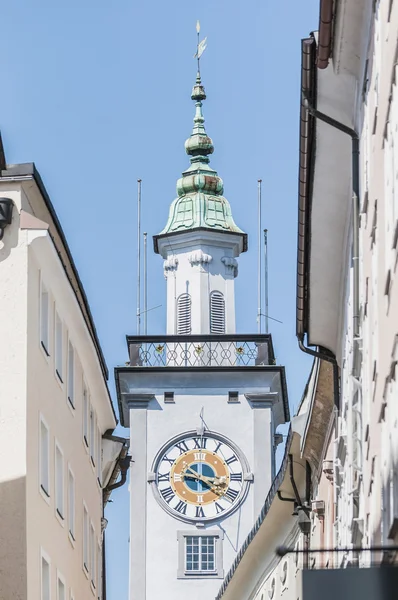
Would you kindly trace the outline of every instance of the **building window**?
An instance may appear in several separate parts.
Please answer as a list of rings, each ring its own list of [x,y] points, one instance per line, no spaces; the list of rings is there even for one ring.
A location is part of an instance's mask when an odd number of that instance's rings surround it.
[[[68,343],[68,391],[67,389],[68,400],[73,408],[75,408],[74,395],[74,366],[75,368],[74,361],[74,349],[70,341]]]
[[[96,586],[96,564],[97,566],[96,548],[97,546],[95,538],[95,532],[92,522],[90,525],[90,537],[89,542],[90,548],[89,552],[90,556],[90,565],[91,583],[95,589]]]
[[[55,365],[56,373],[60,381],[63,382],[63,327],[62,322],[57,312],[55,314]]]
[[[97,596],[98,600],[101,600],[102,594],[101,592],[102,588],[102,555],[101,546],[102,545],[98,544],[97,553]]]
[[[101,474],[102,466],[102,437],[99,428],[97,428],[97,454],[96,458],[97,476],[98,481],[101,486],[102,483],[102,472]]]
[[[47,356],[49,356],[49,295],[47,290],[42,282],[41,286],[40,305],[40,341],[43,348]]]
[[[180,295],[177,301],[177,335],[186,335],[191,333],[191,298],[188,292]]]
[[[42,554],[41,559],[41,600],[50,600],[50,592],[51,588],[50,575],[50,563],[49,559]]]
[[[83,439],[86,447],[89,448],[89,407],[88,392],[86,387],[84,385],[83,390]]]
[[[90,404],[90,417],[89,415],[90,423],[90,456],[92,464],[95,466],[96,441],[95,436],[96,423],[95,414],[92,406]]]
[[[210,531],[198,532],[193,535],[189,532],[185,532],[181,531],[177,533],[178,542],[179,546],[178,551],[179,562],[177,576],[179,578],[223,578],[222,557],[222,551],[223,531]]]
[[[40,466],[39,464],[40,476],[40,488],[48,498],[50,496],[49,473],[49,430],[42,417],[40,419],[40,439],[39,458]]]
[[[218,291],[213,291],[210,295],[210,333],[215,334],[225,334],[225,304],[224,297],[222,293]]]
[[[69,532],[73,540],[75,540],[75,479],[73,473],[69,468],[68,475],[68,520]]]
[[[88,574],[89,570],[89,523],[88,512],[86,507],[84,504],[83,511],[83,565],[84,569]]]
[[[66,600],[66,590],[65,583],[62,576],[58,573],[57,576],[57,600]]]
[[[59,517],[63,520],[64,518],[64,459],[63,454],[60,448],[56,442],[55,449],[55,505],[56,511]]]

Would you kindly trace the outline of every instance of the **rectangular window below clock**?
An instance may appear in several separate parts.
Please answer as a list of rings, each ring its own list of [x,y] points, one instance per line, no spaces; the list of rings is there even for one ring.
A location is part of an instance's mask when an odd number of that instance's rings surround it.
[[[222,546],[223,536],[222,532],[215,531],[196,532],[193,536],[191,532],[178,532],[177,536],[179,545],[179,561],[177,578],[223,578],[222,557]]]
[[[185,565],[186,572],[215,572],[215,550],[216,538],[212,536],[205,536],[201,537],[195,536],[188,536],[185,538],[186,546],[186,567]]]

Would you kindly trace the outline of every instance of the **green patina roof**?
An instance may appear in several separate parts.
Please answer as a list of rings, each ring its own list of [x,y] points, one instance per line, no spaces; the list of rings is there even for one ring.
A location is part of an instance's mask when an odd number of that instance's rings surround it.
[[[178,197],[172,202],[167,223],[159,235],[182,232],[199,228],[213,229],[219,231],[246,235],[235,223],[233,219],[230,204],[223,195],[223,181],[209,165],[209,155],[213,153],[214,147],[211,139],[205,131],[202,109],[202,101],[207,98],[198,73],[191,97],[195,102],[196,109],[192,134],[185,143],[185,149],[190,158],[191,165],[177,182],[177,191]]]

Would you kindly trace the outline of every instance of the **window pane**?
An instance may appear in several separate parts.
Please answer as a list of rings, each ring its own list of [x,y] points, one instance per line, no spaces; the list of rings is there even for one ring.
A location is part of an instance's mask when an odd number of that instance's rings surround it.
[[[41,487],[48,497],[49,495],[49,432],[46,426],[43,421],[40,421],[40,483]]]
[[[57,600],[66,600],[65,587],[65,586],[62,580],[58,578],[57,593]]]
[[[102,440],[101,433],[99,429],[97,429],[97,454],[96,458],[97,470],[97,477],[100,484],[102,484],[102,472],[101,474],[102,466]]]
[[[97,559],[97,596],[98,600],[101,600],[102,594],[101,590],[102,588],[102,555],[101,548],[102,547],[98,546]]]
[[[91,581],[95,588],[96,582],[95,570],[96,568],[96,549],[95,534],[93,525],[91,523],[90,528],[90,565]]]
[[[48,356],[49,353],[49,297],[46,288],[42,285],[41,291],[40,308],[40,327],[41,331],[40,333],[41,339],[41,343]]]
[[[41,600],[50,600],[50,566],[44,557],[42,557],[41,564]]]
[[[96,441],[95,438],[95,415],[92,406],[90,406],[90,453],[91,459],[93,464],[95,464]]]
[[[73,474],[69,470],[68,481],[68,511],[69,531],[73,539],[75,539],[75,482]]]
[[[68,346],[68,398],[72,406],[74,407],[74,351],[73,347],[69,341]]]
[[[62,323],[57,313],[56,312],[55,319],[55,364],[56,372],[60,380],[63,381],[63,369],[62,367],[63,363],[63,358],[62,354],[63,348],[63,338],[62,340],[63,332]]]
[[[194,571],[213,572],[216,570],[215,557],[215,536],[187,536],[185,539],[186,561],[186,571]]]
[[[86,509],[84,506],[83,519],[83,564],[87,572],[89,569],[89,527],[88,514]]]
[[[55,488],[56,496],[56,508],[57,512],[61,518],[64,518],[64,462],[62,453],[59,447],[56,445],[55,458],[55,468],[56,490]]]
[[[89,416],[88,418],[89,410],[88,393],[86,388],[84,386],[83,391],[83,438],[85,443],[88,448],[89,444],[89,439],[88,422]]]

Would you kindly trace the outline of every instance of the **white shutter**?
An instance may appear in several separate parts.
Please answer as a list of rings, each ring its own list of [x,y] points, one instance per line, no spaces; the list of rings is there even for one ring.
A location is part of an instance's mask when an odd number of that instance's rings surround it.
[[[186,335],[191,333],[191,296],[187,293],[183,293],[185,294],[180,295],[177,301],[177,335]]]
[[[210,334],[225,334],[225,303],[224,298],[222,293],[217,291],[213,291],[210,296]]]

